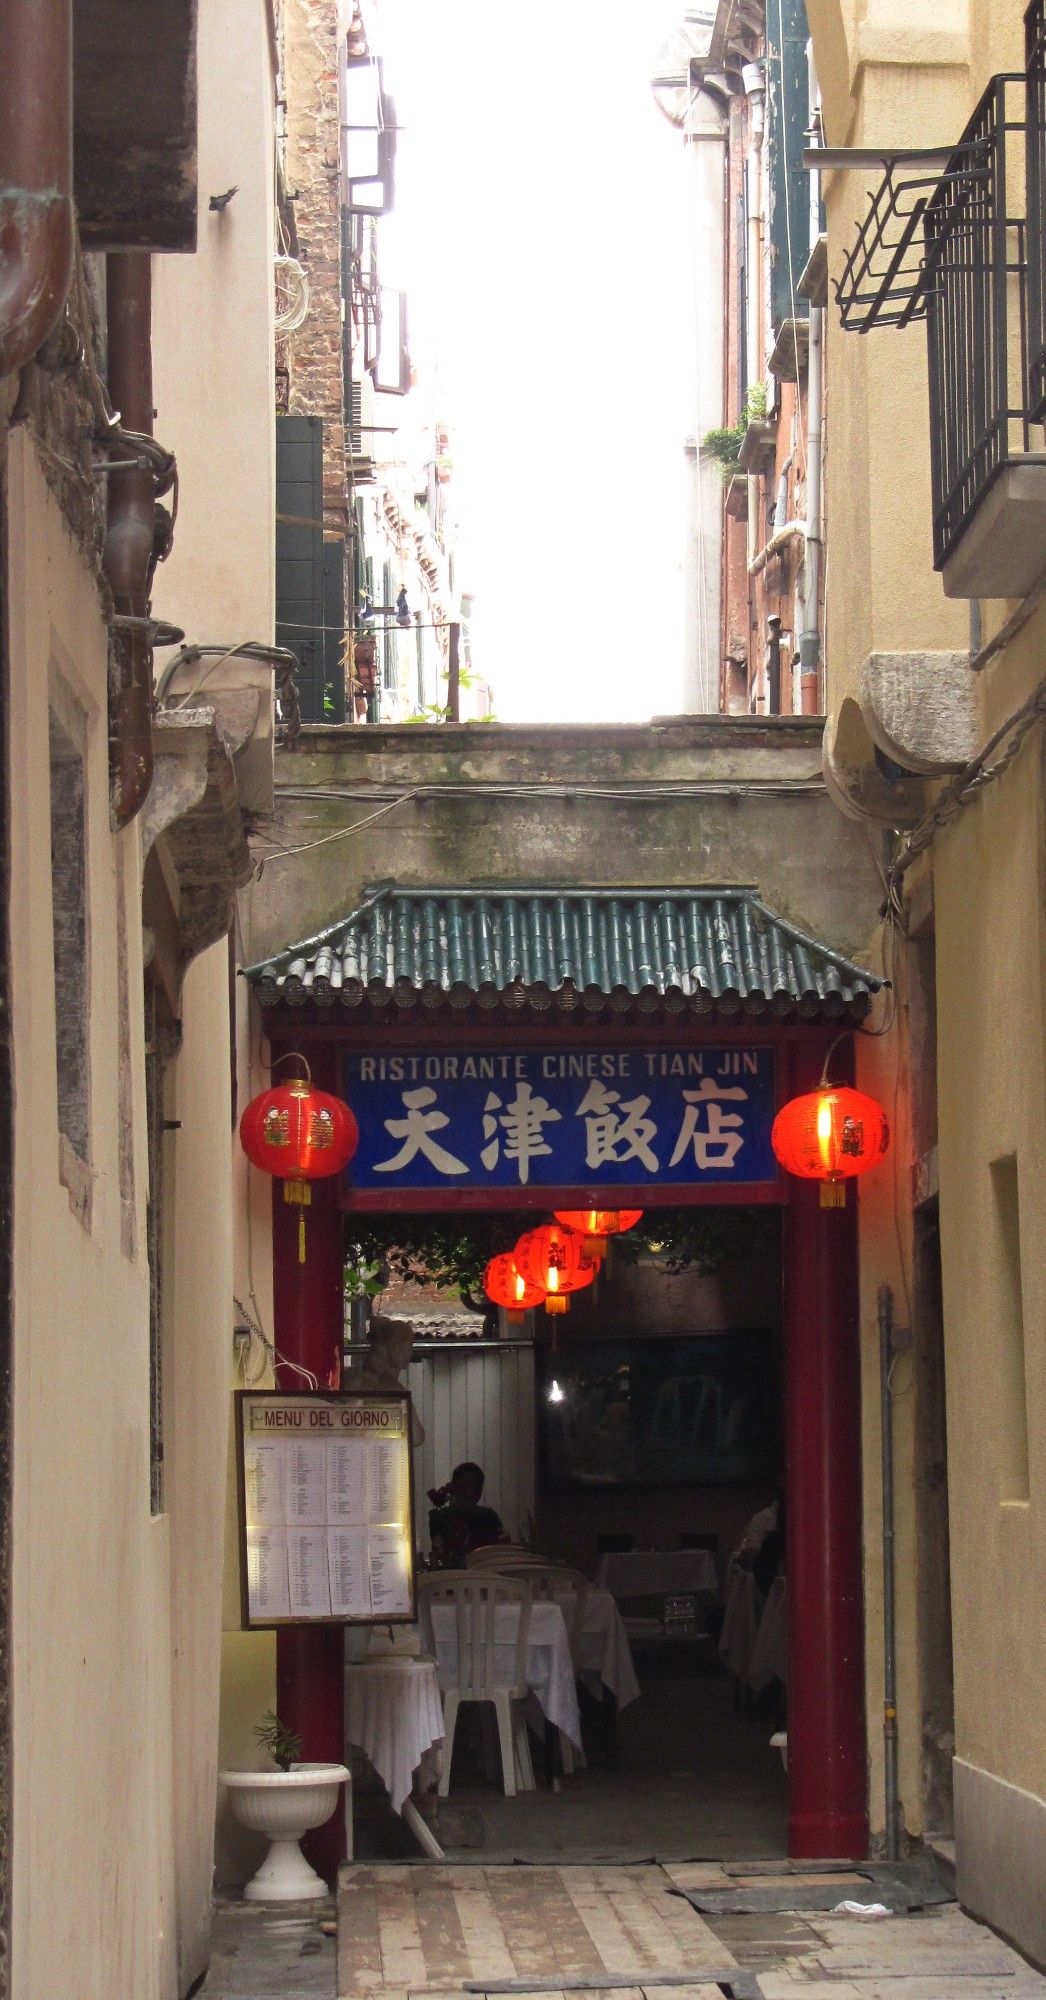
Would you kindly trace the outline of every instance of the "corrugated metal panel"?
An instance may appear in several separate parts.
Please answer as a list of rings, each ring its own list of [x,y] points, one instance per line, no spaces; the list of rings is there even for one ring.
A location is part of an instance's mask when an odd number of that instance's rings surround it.
[[[538,889],[515,892],[403,891],[391,888],[374,894],[338,924],[247,971],[263,1005],[303,1004],[441,1009],[512,1010],[673,1014],[860,1019],[880,981],[772,912],[749,890],[734,888],[617,892]]]
[[[427,1490],[445,1482],[456,1464],[469,1458],[483,1466],[486,1476],[484,1502],[497,1510],[509,1535],[518,1536],[523,1517],[535,1507],[534,1436],[535,1427],[534,1348],[516,1344],[503,1347],[452,1347],[415,1356],[410,1365],[408,1383],[426,1436],[415,1460],[415,1511],[417,1546],[429,1548]]]

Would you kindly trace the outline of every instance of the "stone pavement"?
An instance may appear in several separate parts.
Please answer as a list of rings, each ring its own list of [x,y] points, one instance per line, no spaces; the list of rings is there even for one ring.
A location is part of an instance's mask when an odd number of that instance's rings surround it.
[[[613,1867],[420,1864],[350,1864],[341,1874],[338,1951],[330,1934],[333,1904],[277,1908],[226,1902],[217,1908],[213,1959],[199,2000],[623,2000],[1046,2000],[1046,1979],[996,1936],[950,1903],[881,1918],[787,1908],[789,1896],[826,1877],[764,1864],[747,1879],[780,1896],[780,1909],[700,1916],[675,1889],[714,1890],[726,1879],[719,1864]],[[857,1895],[852,1878],[840,1878],[840,1897]]]

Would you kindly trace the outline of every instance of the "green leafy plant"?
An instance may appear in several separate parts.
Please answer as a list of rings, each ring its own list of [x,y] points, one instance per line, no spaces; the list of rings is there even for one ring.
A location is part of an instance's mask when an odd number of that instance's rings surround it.
[[[359,1263],[383,1268],[389,1283],[426,1285],[456,1292],[473,1311],[489,1310],[482,1289],[483,1269],[492,1256],[513,1248],[518,1236],[541,1218],[533,1212],[474,1214],[467,1217],[431,1215],[360,1218],[353,1253]],[[670,1276],[690,1271],[701,1277],[713,1275],[729,1264],[766,1253],[775,1240],[776,1211],[757,1207],[717,1208],[648,1210],[634,1228],[615,1240],[615,1256],[633,1264],[646,1257],[658,1260]]]
[[[255,1726],[254,1735],[260,1747],[268,1753],[276,1767],[283,1772],[289,1771],[293,1763],[300,1760],[302,1745],[300,1735],[281,1722],[274,1711],[269,1711],[261,1723]]]
[[[368,1257],[359,1242],[350,1246],[344,1270],[344,1289],[346,1298],[367,1297],[372,1299],[379,1296],[386,1286],[387,1278],[384,1258]]]
[[[702,453],[719,461],[726,479],[736,470],[742,443],[749,425],[766,420],[768,407],[767,385],[761,382],[749,385],[737,423],[731,426],[709,430],[701,440]]]

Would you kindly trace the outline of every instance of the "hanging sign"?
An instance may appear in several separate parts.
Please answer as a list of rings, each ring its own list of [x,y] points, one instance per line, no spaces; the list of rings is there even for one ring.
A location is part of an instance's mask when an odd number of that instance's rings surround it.
[[[236,1398],[242,1620],[245,1630],[295,1623],[410,1622],[416,1615],[413,1554],[411,1400],[408,1394],[238,1392]]]
[[[354,1191],[482,1189],[736,1185],[776,1183],[778,1173],[769,1138],[775,1111],[774,1051],[767,1047],[545,1050],[426,1053],[348,1052],[343,1084],[362,1134],[347,1176]]]

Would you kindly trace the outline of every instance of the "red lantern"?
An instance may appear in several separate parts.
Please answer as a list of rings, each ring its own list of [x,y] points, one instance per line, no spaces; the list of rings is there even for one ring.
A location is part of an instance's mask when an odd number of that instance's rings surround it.
[[[552,1223],[528,1232],[520,1238],[513,1253],[515,1263],[523,1277],[539,1287],[545,1299],[545,1310],[550,1313],[564,1313],[568,1307],[568,1294],[581,1289],[593,1282],[599,1267],[599,1259],[582,1236],[558,1223]]]
[[[789,1101],[780,1110],[772,1128],[771,1141],[776,1160],[788,1171],[801,1178],[835,1182],[855,1177],[874,1167],[889,1147],[889,1125],[883,1108],[872,1097],[848,1087],[825,1086]]]
[[[519,1322],[526,1310],[541,1304],[545,1295],[542,1288],[523,1276],[517,1268],[512,1253],[502,1253],[489,1261],[484,1272],[484,1290],[493,1303],[507,1309],[510,1320]]]
[[[302,1209],[299,1221],[299,1262],[305,1261],[305,1209],[311,1202],[310,1181],[338,1174],[353,1156],[359,1143],[359,1128],[353,1112],[343,1100],[313,1087],[310,1081],[297,1079],[262,1093],[246,1106],[240,1122],[240,1140],[247,1157],[261,1170],[284,1181],[284,1199]]]
[[[577,1210],[555,1212],[556,1219],[566,1227],[582,1235],[587,1241],[591,1250],[601,1256],[606,1254],[607,1239],[631,1229],[642,1218],[643,1210]]]

